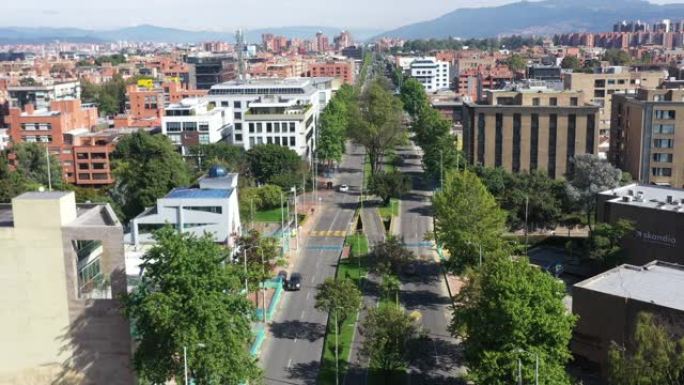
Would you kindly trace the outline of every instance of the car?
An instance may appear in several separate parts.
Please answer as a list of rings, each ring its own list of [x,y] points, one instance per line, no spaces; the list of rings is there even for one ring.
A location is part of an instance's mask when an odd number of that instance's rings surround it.
[[[348,192],[349,190],[349,186],[345,184],[343,184],[339,186],[339,191],[342,192]]]
[[[287,289],[291,291],[299,291],[301,288],[302,282],[302,278],[301,274],[297,273],[292,273],[288,281],[287,282]]]

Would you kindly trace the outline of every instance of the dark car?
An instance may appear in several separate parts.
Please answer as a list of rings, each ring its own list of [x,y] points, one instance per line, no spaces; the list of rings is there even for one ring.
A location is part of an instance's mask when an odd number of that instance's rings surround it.
[[[544,266],[544,270],[556,278],[559,278],[565,271],[565,267],[562,263],[558,261],[554,261]]]
[[[302,282],[302,278],[301,274],[297,273],[293,273],[287,282],[286,289],[292,291],[297,291],[301,289]]]

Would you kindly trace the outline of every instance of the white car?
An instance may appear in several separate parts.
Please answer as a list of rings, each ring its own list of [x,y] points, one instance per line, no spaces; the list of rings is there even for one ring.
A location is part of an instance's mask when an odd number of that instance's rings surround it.
[[[339,186],[339,191],[342,192],[348,192],[349,190],[349,186],[345,184],[343,184]]]

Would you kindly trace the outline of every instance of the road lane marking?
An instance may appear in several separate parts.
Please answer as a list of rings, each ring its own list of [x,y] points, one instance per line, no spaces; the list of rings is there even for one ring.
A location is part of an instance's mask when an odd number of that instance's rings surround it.
[[[288,370],[290,368],[292,363],[292,359],[289,359],[287,365]]]
[[[309,300],[311,295],[311,291],[309,291],[306,296],[306,300],[308,301]]]

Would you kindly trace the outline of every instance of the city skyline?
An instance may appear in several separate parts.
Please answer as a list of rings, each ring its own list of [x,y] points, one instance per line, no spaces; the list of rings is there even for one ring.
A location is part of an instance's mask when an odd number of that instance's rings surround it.
[[[100,30],[123,28],[146,24],[158,26],[193,30],[230,31],[236,28],[257,29],[272,27],[317,26],[349,29],[382,30],[431,19],[460,8],[484,7],[495,6],[515,2],[510,0],[452,0],[436,1],[429,5],[405,0],[380,0],[369,4],[360,0],[352,0],[342,3],[325,3],[303,0],[269,1],[258,3],[247,0],[231,0],[229,5],[220,0],[199,0],[193,10],[197,11],[192,18],[185,12],[180,12],[185,3],[178,0],[151,0],[143,3],[133,0],[121,0],[115,4],[92,2],[84,6],[79,0],[61,0],[56,6],[55,2],[44,0],[35,0],[28,3],[13,2],[4,6],[5,22],[1,23],[1,27],[16,27],[21,26],[63,28],[82,28]],[[651,1],[660,4],[683,2],[668,0]],[[87,20],[82,19],[85,12],[88,16]],[[233,14],[232,9],[241,10]],[[365,12],[358,12],[363,7]]]

